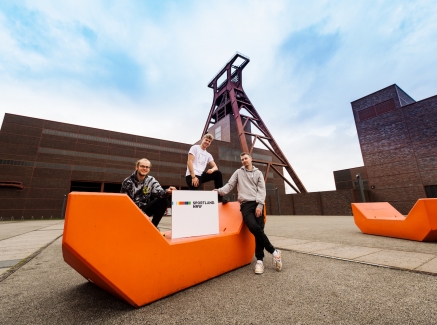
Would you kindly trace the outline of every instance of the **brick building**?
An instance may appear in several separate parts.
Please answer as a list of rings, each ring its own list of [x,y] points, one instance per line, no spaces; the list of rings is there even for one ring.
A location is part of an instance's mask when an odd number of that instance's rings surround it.
[[[61,216],[65,195],[72,191],[86,191],[119,192],[122,180],[133,172],[136,159],[147,157],[153,164],[151,175],[155,176],[164,187],[172,185],[180,189],[186,189],[184,176],[188,149],[192,145],[115,132],[15,115],[6,113],[0,132],[0,218],[45,218]],[[437,96],[432,97],[416,102],[396,85],[392,85],[355,101],[351,103],[364,162],[364,166],[344,170],[334,171],[336,190],[310,193],[285,194],[284,182],[277,174],[270,172],[267,179],[267,196],[266,201],[268,214],[325,215],[351,215],[351,202],[361,202],[356,176],[360,174],[365,190],[365,201],[388,201],[403,214],[407,214],[418,198],[437,197]],[[241,166],[239,154],[241,150],[235,123],[231,115],[226,115],[207,130],[216,137],[209,149],[227,182],[233,172]],[[254,148],[253,157],[265,161],[280,161],[270,151]],[[230,201],[236,200],[235,191],[227,196]],[[207,183],[204,190],[212,189],[213,183]],[[266,166],[256,165],[265,173]]]
[[[7,219],[53,218],[59,218],[62,214],[65,195],[72,191],[105,192],[119,192],[123,180],[133,172],[137,160],[144,157],[149,159],[152,163],[151,175],[155,177],[163,187],[174,186],[180,189],[186,189],[185,178],[187,154],[191,144],[181,143],[63,123],[9,114],[5,114],[0,133],[0,218]],[[236,169],[241,166],[239,141],[235,141],[236,128],[232,119],[228,116],[208,130],[217,137],[208,150],[213,156],[226,182]],[[276,175],[269,173],[267,188],[271,189],[278,188],[280,194],[285,194],[284,182]],[[276,157],[268,151],[254,148],[253,156],[266,161],[277,161]],[[228,194],[228,199],[236,200],[235,192]],[[213,189],[213,183],[206,183],[205,190]],[[262,170],[266,169],[262,166],[258,166]]]
[[[367,172],[370,200],[375,201],[388,201],[396,208],[403,213],[408,213],[418,198],[436,197],[435,192],[437,185],[437,95],[417,102],[396,85],[393,85],[352,102],[352,107],[365,167]]]
[[[370,94],[351,103],[364,163],[364,166],[342,170],[334,171],[336,191],[314,192],[313,193],[284,195],[279,197],[280,205],[283,214],[311,214],[320,215],[341,214],[346,215],[351,213],[350,203],[361,202],[361,197],[356,176],[359,173],[363,182],[365,201],[370,202],[388,202],[402,213],[407,214],[419,198],[437,198],[437,95],[417,102],[396,85],[392,85],[374,93]],[[267,201],[272,213],[278,213],[278,206],[276,197],[270,196]]]

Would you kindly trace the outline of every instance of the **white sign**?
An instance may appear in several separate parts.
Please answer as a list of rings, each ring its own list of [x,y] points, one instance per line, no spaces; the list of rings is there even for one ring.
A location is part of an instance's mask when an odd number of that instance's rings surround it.
[[[172,238],[182,238],[186,237],[210,235],[219,233],[218,200],[218,194],[214,191],[181,191],[172,191]]]

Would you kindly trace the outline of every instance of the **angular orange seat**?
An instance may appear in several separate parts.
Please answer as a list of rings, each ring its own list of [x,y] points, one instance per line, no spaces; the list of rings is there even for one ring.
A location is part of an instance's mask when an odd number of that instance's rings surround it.
[[[255,240],[243,222],[238,203],[219,204],[219,220],[220,234],[171,240],[171,230],[164,238],[137,206],[124,194],[88,193],[69,193],[62,246],[64,261],[86,278],[103,289],[124,300],[135,307],[139,307],[247,264],[251,263],[254,254]]]
[[[362,232],[368,234],[385,236],[412,240],[419,241],[437,241],[437,199],[419,199],[406,217],[401,214],[387,202],[367,203],[352,203],[352,209],[355,223]]]

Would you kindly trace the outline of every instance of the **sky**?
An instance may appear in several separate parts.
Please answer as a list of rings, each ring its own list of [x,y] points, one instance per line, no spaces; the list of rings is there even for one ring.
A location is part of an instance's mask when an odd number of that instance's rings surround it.
[[[79,0],[37,1],[2,0],[0,6],[0,123],[6,113],[22,115],[186,143],[194,143],[200,138],[212,103],[212,90],[206,86],[225,63],[238,51],[249,57],[250,62],[243,71],[243,88],[304,185],[309,192],[335,190],[333,171],[361,166],[363,163],[350,102],[395,83],[417,101],[437,95],[437,7],[433,1],[358,1],[237,1],[169,1],[131,0],[83,1]]]

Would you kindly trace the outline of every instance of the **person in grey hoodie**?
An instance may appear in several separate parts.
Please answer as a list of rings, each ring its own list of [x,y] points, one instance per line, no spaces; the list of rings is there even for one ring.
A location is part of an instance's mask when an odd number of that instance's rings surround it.
[[[256,244],[255,249],[255,255],[257,260],[254,270],[256,274],[262,274],[264,271],[263,257],[264,259],[264,249],[273,255],[273,263],[277,271],[282,270],[282,262],[280,250],[275,249],[264,232],[264,218],[263,207],[266,194],[264,178],[262,173],[259,169],[252,165],[252,158],[249,153],[245,152],[240,154],[241,161],[243,166],[234,172],[227,184],[220,188],[215,190],[218,194],[223,196],[230,192],[237,185],[238,199],[240,203],[240,211],[242,212],[243,220],[250,231],[254,235]]]

